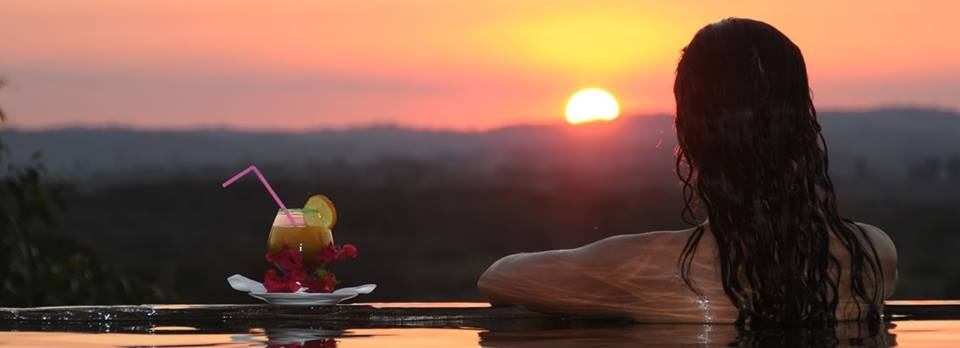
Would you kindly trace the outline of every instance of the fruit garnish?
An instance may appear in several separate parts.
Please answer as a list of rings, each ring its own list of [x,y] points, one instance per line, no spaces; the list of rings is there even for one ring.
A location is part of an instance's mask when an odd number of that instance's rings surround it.
[[[309,226],[317,226],[324,227],[328,229],[332,229],[336,223],[336,211],[333,202],[327,197],[323,195],[313,195],[307,201],[302,210],[305,223]]]

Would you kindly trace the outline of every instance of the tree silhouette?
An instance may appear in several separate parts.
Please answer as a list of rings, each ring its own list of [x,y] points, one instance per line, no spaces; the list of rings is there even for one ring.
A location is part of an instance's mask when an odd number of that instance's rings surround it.
[[[960,154],[953,154],[947,161],[946,168],[946,172],[947,180],[954,182],[960,182]]]
[[[857,179],[864,180],[869,179],[870,175],[870,169],[866,159],[862,157],[858,157],[854,163],[854,175]]]
[[[940,158],[926,158],[924,160],[912,163],[907,166],[907,173],[910,178],[916,182],[927,184],[934,183],[939,181],[943,164]]]
[[[112,266],[100,262],[92,251],[74,240],[49,232],[56,221],[56,217],[65,210],[63,196],[66,186],[47,181],[39,153],[32,155],[30,162],[24,166],[15,165],[10,158],[8,148],[0,138],[0,168],[4,169],[0,178],[0,306],[18,306],[119,303],[152,301],[161,298],[162,294],[153,289],[132,283]],[[6,116],[0,109],[0,121],[6,121]],[[6,83],[0,80],[0,88]]]

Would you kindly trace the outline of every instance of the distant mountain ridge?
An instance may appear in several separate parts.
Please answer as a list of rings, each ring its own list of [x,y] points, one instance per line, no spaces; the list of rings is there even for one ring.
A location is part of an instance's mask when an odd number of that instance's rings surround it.
[[[41,152],[46,166],[55,174],[66,177],[82,177],[100,173],[148,168],[183,169],[205,166],[239,166],[247,163],[293,165],[321,161],[345,161],[351,163],[367,163],[386,157],[407,158],[428,161],[466,161],[478,166],[508,160],[535,161],[577,161],[602,167],[609,162],[646,161],[657,167],[667,166],[676,141],[672,127],[672,117],[665,115],[626,117],[613,122],[572,127],[564,125],[508,127],[481,132],[414,130],[392,127],[378,127],[298,133],[266,132],[244,132],[223,130],[169,131],[149,131],[125,129],[87,129],[75,128],[41,131],[4,130],[1,137],[12,148],[14,159],[25,160],[35,151]],[[869,163],[872,171],[901,172],[905,163],[960,154],[960,113],[927,109],[899,108],[862,111],[824,111],[819,115],[829,147],[832,163],[836,170],[846,172],[853,170],[854,162]]]

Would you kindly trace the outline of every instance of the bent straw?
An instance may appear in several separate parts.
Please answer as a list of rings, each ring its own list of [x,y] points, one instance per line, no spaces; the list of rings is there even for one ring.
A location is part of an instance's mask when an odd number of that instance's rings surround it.
[[[223,183],[221,187],[225,188],[232,184],[244,176],[252,171],[258,178],[265,188],[280,207],[290,222],[292,227],[297,225],[297,224],[292,215],[272,188],[264,176],[255,165],[250,165],[249,167],[232,177]]]

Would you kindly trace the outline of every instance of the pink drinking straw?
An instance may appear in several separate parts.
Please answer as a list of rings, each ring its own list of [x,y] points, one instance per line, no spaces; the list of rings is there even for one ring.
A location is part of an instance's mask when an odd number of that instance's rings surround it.
[[[297,224],[292,215],[272,188],[267,180],[255,165],[251,165],[223,183],[221,187],[225,188],[232,184],[244,176],[251,172],[255,174],[266,189],[286,215],[292,226],[296,226]]]

